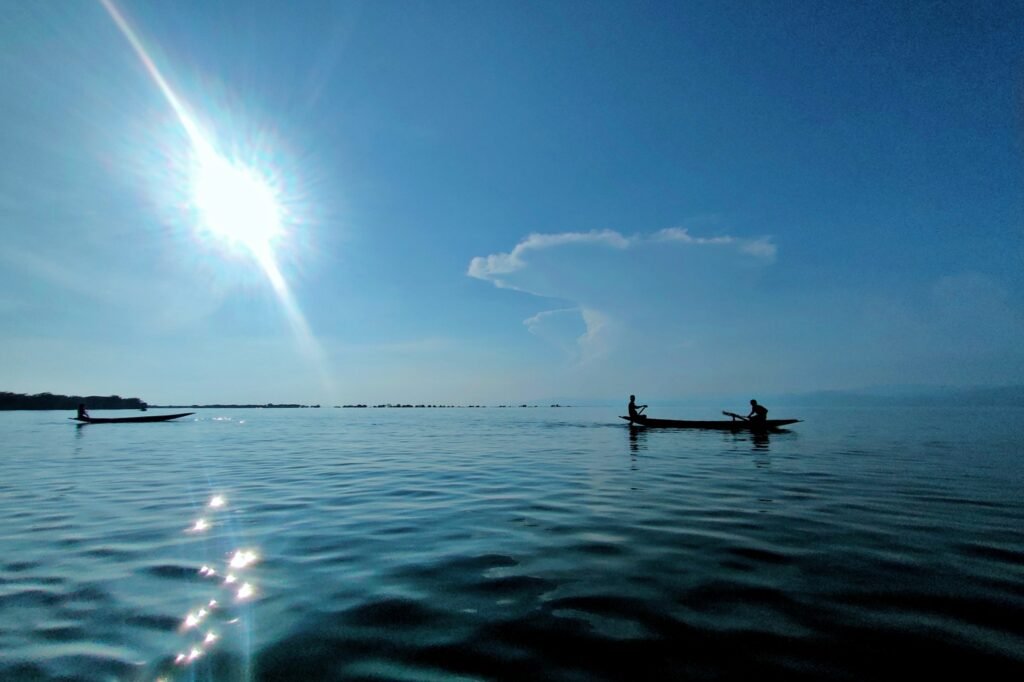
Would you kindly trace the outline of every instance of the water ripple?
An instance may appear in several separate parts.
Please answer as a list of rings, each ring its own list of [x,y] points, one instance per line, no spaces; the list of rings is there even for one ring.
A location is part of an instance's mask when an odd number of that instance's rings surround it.
[[[169,680],[330,679],[450,680],[455,679],[876,679],[908,667],[918,674],[1015,678],[1024,672],[1024,531],[1023,474],[1007,422],[979,414],[919,413],[913,429],[884,413],[871,414],[875,435],[863,434],[863,413],[819,412],[791,432],[757,440],[746,434],[630,430],[599,410],[301,410],[210,411],[170,429],[68,429],[37,414],[0,414],[0,432],[8,449],[0,467],[0,679]],[[972,425],[970,439],[947,424]]]

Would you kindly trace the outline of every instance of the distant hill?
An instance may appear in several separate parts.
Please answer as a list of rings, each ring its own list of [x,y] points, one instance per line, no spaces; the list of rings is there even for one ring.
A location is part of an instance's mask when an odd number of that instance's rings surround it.
[[[31,395],[6,392],[0,392],[0,410],[76,410],[79,404],[84,403],[88,409],[103,409],[107,410],[118,409],[143,409],[148,405],[139,398],[122,398],[118,396],[73,396],[44,393]]]

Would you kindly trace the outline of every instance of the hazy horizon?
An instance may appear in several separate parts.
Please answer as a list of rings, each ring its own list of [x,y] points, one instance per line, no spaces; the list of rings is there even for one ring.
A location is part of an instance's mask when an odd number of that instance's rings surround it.
[[[777,395],[880,385],[1011,385],[1024,383],[1024,140],[1020,94],[1024,6],[1019,3],[698,3],[563,2],[546,4],[438,2],[161,3],[144,0],[104,0],[69,4],[6,3],[0,71],[4,102],[0,167],[0,375],[6,391],[133,395],[154,403],[521,403],[558,395],[659,398]]]
[[[755,396],[762,403],[826,406],[830,404],[853,406],[860,405],[958,404],[1011,407],[1024,400],[1024,384],[978,386],[926,385],[879,385],[848,389],[785,393],[762,393]],[[246,405],[262,407],[268,405],[298,405],[304,407],[319,406],[323,408],[366,406],[372,408],[380,406],[471,407],[600,407],[624,406],[629,397],[591,396],[555,396],[508,399],[493,402],[414,400],[393,396],[383,401],[348,400],[335,403],[320,403],[316,401],[284,401],[271,398],[230,401],[191,400],[175,401],[150,400],[143,396],[87,392],[75,393],[18,391],[24,395],[50,394],[109,397],[115,395],[124,399],[140,398],[150,407],[172,406]],[[638,394],[638,403],[650,403],[654,411],[676,407],[699,408],[705,412],[723,409],[744,409],[750,395],[745,393],[711,393],[700,395],[678,395],[674,396]]]

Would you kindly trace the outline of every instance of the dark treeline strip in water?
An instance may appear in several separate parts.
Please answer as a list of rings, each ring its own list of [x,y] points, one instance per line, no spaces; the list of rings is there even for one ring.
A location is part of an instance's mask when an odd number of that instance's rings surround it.
[[[79,404],[84,404],[89,409],[143,409],[147,407],[146,403],[138,398],[124,398],[115,395],[109,396],[77,396],[57,395],[46,392],[34,395],[20,394],[8,392],[0,392],[0,410],[76,410]]]
[[[247,409],[266,409],[289,408],[320,408],[320,405],[289,404],[276,404],[272,403],[262,404],[221,404],[199,404],[183,405],[185,404],[152,405],[149,407],[160,408],[195,408],[236,409],[240,408]]]

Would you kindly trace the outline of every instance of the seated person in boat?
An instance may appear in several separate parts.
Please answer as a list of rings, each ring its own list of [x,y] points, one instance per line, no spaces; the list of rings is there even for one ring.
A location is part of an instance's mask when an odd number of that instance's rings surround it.
[[[631,419],[641,419],[646,416],[641,414],[644,409],[646,409],[647,405],[637,406],[635,402],[635,395],[630,395],[630,400],[628,406],[628,414]]]
[[[764,423],[767,419],[768,410],[763,405],[759,405],[755,399],[751,399],[750,402],[751,406],[751,410],[747,417],[748,420],[752,422]]]
[[[77,410],[77,419],[88,419],[89,417],[85,407],[84,403],[80,403]]]

